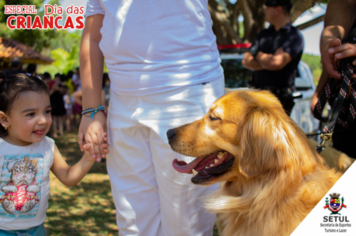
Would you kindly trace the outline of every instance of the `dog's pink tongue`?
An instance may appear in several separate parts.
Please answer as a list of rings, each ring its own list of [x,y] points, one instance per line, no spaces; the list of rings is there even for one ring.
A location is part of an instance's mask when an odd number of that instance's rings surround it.
[[[174,161],[172,163],[173,168],[178,172],[183,173],[192,174],[192,169],[194,169],[202,160],[202,158],[196,158],[196,159],[188,164],[184,161],[180,161],[176,159],[174,159]]]

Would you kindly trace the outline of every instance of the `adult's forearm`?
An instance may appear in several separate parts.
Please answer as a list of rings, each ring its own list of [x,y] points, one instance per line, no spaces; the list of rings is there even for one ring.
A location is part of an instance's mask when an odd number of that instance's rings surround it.
[[[102,53],[99,47],[99,43],[101,39],[100,30],[102,24],[102,20],[101,15],[97,15],[92,17],[94,18],[88,17],[86,25],[83,31],[81,44],[80,51],[80,68],[82,88],[82,95],[83,109],[98,107],[101,103],[101,96],[104,58]]]
[[[265,69],[260,65],[260,63],[255,60],[251,53],[247,52],[246,54],[245,52],[245,56],[242,62],[242,64],[245,68],[256,71]]]
[[[263,69],[274,71],[282,69],[283,58],[282,55],[278,55],[270,54],[259,52],[256,58],[257,62],[258,61],[262,68],[265,68]]]
[[[322,36],[329,37],[335,37],[342,40],[345,35],[351,28],[355,19],[356,13],[356,0],[331,0],[328,5],[324,21],[324,30]]]
[[[82,93],[83,98],[82,99],[83,105],[83,109],[94,107],[98,107],[101,102],[102,79],[103,69],[103,65],[104,59],[101,51],[100,50],[99,45],[96,46],[89,42],[82,42],[80,57],[80,69],[81,73]]]

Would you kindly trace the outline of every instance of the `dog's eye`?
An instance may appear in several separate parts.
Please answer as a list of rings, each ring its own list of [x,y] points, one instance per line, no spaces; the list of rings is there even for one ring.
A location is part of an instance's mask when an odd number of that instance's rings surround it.
[[[220,120],[220,118],[216,117],[209,116],[209,119],[212,121],[216,120]]]

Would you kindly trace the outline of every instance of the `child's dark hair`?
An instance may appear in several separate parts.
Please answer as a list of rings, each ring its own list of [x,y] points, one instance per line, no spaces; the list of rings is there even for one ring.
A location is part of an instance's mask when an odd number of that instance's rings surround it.
[[[0,111],[5,112],[3,113],[9,114],[13,104],[19,97],[19,96],[25,92],[30,92],[30,91],[38,93],[44,93],[49,95],[48,89],[45,83],[39,78],[35,76],[29,76],[25,74],[19,73],[20,74],[15,74],[8,77],[0,82]],[[0,137],[3,137],[7,136],[7,132],[4,127],[0,124]]]

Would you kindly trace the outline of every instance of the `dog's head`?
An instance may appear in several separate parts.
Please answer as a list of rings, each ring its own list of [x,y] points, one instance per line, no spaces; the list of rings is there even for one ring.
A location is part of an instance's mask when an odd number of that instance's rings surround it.
[[[191,181],[196,184],[211,184],[222,181],[231,181],[241,177],[248,178],[274,173],[282,169],[287,169],[291,166],[301,166],[294,163],[304,161],[295,157],[297,147],[309,146],[306,138],[302,139],[303,133],[285,113],[282,106],[276,97],[267,91],[240,90],[226,94],[215,102],[210,108],[207,114],[200,120],[166,131],[170,146],[175,151],[181,154],[198,158],[188,164],[183,161],[173,160],[173,166],[177,172],[195,174]]]

